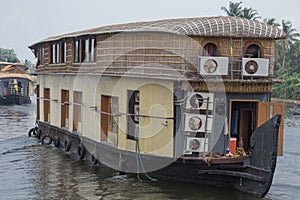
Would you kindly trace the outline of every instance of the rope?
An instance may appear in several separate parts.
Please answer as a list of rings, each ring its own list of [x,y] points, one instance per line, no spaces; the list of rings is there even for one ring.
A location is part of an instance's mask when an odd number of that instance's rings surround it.
[[[144,168],[144,167],[140,154],[139,140],[136,140],[136,155],[137,167],[138,171],[137,172],[138,179],[141,183],[142,181],[139,176],[139,168],[141,165],[141,169],[143,170],[143,172],[147,178],[151,181],[155,182],[159,181],[157,179],[153,178],[147,174]],[[138,132],[136,128],[136,136],[138,139]]]

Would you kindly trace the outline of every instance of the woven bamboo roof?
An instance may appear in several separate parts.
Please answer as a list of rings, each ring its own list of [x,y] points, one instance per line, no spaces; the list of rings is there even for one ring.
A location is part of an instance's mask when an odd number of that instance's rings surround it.
[[[280,39],[285,37],[285,33],[278,28],[273,26],[267,25],[261,22],[237,17],[221,16],[216,17],[208,17],[188,18],[168,19],[155,21],[139,22],[104,26],[81,31],[64,34],[47,38],[35,44],[31,45],[32,47],[39,43],[59,40],[64,38],[77,37],[87,35],[93,35],[110,33],[131,32],[161,32],[172,33],[181,35],[196,36],[212,36],[221,37],[219,36],[227,37],[231,36],[236,37],[267,38]]]

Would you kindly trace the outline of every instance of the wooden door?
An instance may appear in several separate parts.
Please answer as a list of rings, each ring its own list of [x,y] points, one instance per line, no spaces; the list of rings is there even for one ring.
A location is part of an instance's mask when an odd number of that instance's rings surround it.
[[[280,103],[268,102],[259,102],[257,118],[257,127],[261,126],[264,123],[277,114],[281,114],[281,123],[279,127],[278,140],[278,156],[282,156],[283,154],[283,145],[284,127],[284,104]]]
[[[241,109],[240,112],[241,113],[240,118],[240,132],[239,136],[238,141],[242,139],[243,143],[243,146],[246,151],[248,150],[249,146],[250,129],[250,125],[249,123],[251,119],[251,110],[245,109]]]
[[[50,110],[50,89],[48,88],[44,88],[44,122],[49,122],[50,118],[49,120]]]
[[[282,103],[272,103],[273,109],[272,116],[275,116],[277,114],[281,114],[281,122],[279,127],[278,140],[278,156],[283,156],[283,148],[284,126],[284,104]]]
[[[108,96],[106,96],[102,95],[101,98],[101,141],[107,141],[108,131],[110,123],[110,115],[107,113],[111,113],[110,106],[111,102],[111,98]]]

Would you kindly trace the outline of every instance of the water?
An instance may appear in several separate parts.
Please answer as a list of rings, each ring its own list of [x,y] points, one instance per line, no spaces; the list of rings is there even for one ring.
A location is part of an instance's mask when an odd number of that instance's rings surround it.
[[[198,185],[171,183],[159,181],[155,183],[144,179],[142,183],[134,176],[119,175],[105,168],[93,166],[89,162],[78,160],[77,156],[73,156],[62,151],[52,146],[42,146],[36,139],[27,137],[28,130],[34,126],[35,118],[35,105],[28,106],[0,106],[0,199],[110,199],[144,199],[148,200],[161,199],[187,199],[185,200],[198,199],[210,200],[219,199],[229,200],[237,199],[248,200],[258,199],[253,196],[229,189],[209,187]],[[300,107],[287,108],[287,118],[285,122],[285,132],[284,157],[279,157],[273,184],[269,193],[264,199],[286,199],[291,200],[298,199],[298,195],[300,188],[300,152],[298,151],[300,139],[300,117],[290,115],[291,110],[297,109],[300,110]]]

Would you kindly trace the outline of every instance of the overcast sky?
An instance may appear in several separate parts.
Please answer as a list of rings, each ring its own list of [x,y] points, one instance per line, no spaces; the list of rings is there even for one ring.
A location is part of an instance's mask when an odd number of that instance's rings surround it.
[[[46,37],[69,32],[111,24],[140,21],[162,19],[170,18],[214,16],[225,15],[220,6],[228,6],[230,0],[137,0],[80,0],[0,0],[0,23],[1,27],[0,32],[0,47],[5,48],[14,49],[21,60],[28,59],[35,62],[34,56],[28,48],[28,46]],[[269,17],[273,17],[280,21],[284,19],[292,21],[295,28],[300,32],[300,4],[299,0],[244,0],[242,5],[245,7],[251,7],[257,10],[263,18]],[[241,2],[236,0],[231,0],[234,2]]]

